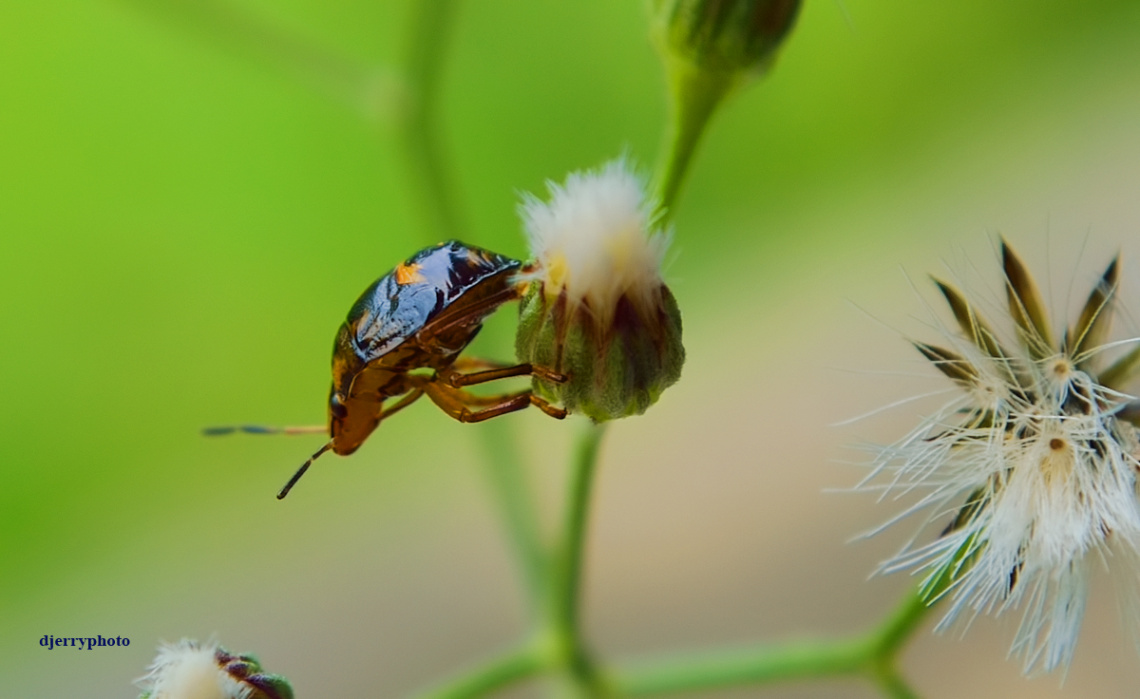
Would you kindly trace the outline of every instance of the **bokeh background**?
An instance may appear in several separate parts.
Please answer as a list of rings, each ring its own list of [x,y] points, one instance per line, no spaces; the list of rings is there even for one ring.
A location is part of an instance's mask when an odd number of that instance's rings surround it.
[[[214,636],[290,677],[300,697],[402,696],[509,645],[527,630],[522,590],[483,476],[478,428],[454,423],[424,402],[387,424],[351,459],[324,458],[284,503],[272,496],[320,438],[200,438],[202,425],[322,422],[332,334],[364,286],[430,240],[393,120],[389,78],[405,62],[413,7],[409,2],[285,0],[0,2],[0,697],[130,697],[159,640]],[[852,443],[892,441],[915,423],[915,406],[836,428],[835,422],[943,385],[903,338],[931,338],[928,272],[951,268],[983,282],[973,288],[997,298],[996,234],[1006,235],[1045,280],[1059,317],[1073,308],[1115,249],[1125,254],[1125,304],[1140,307],[1140,5],[1133,2],[809,1],[774,73],[730,102],[713,123],[679,205],[670,283],[684,310],[688,362],[684,377],[648,415],[613,426],[605,447],[590,535],[585,606],[588,633],[602,657],[616,661],[806,635],[856,633],[881,618],[910,584],[906,576],[867,577],[909,534],[909,525],[871,540],[852,540],[896,509],[844,490],[862,475]],[[468,241],[519,257],[526,254],[515,209],[520,193],[624,153],[650,168],[664,119],[663,86],[639,1],[463,2],[450,30],[440,94],[441,130]],[[1017,619],[979,619],[964,638],[918,633],[903,666],[924,697],[1135,697],[1140,669],[1108,581],[1098,579],[1069,677],[1024,678],[1005,656]],[[535,496],[549,529],[557,518],[570,426],[532,412],[503,418],[524,442]],[[127,635],[130,648],[48,651],[37,644],[44,635]],[[875,696],[856,681],[770,688],[765,697]],[[475,349],[484,356],[509,357],[513,318],[502,311]],[[1127,314],[1120,333],[1138,332]]]

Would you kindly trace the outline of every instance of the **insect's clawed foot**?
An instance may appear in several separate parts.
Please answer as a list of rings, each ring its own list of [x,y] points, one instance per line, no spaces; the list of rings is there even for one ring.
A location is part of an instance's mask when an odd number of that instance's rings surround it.
[[[546,414],[552,417],[560,420],[565,418],[569,414],[566,409],[554,406],[544,399],[531,394],[529,396],[530,404],[536,406]]]

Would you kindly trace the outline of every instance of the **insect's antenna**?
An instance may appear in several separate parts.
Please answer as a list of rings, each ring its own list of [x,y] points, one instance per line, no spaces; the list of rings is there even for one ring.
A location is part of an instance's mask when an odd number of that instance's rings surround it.
[[[293,487],[304,474],[315,460],[327,451],[332,448],[333,443],[331,440],[325,444],[306,461],[295,473],[276,496],[279,500],[284,499]]]
[[[201,433],[205,436],[218,436],[231,434],[239,432],[249,434],[277,434],[292,435],[322,433],[328,433],[328,426],[320,425],[296,426],[286,426],[282,427],[258,425],[231,425],[229,426],[216,426],[203,428]]]

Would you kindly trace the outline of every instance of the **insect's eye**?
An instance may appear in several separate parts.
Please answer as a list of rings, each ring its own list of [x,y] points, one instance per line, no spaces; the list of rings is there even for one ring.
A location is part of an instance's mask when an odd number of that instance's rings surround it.
[[[342,420],[346,418],[348,412],[338,393],[331,393],[329,400],[329,409],[331,414],[337,419]]]

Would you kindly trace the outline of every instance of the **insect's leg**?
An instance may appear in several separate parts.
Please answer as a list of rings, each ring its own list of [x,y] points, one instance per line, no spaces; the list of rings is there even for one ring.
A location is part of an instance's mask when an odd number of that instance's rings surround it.
[[[530,391],[524,391],[514,394],[504,394],[487,396],[476,394],[460,389],[449,389],[463,404],[470,406],[485,406],[496,405],[509,398],[520,395],[529,395],[530,404],[536,406],[545,413],[557,419],[563,419],[568,413],[565,409],[559,408],[552,405],[544,399],[535,395]]]
[[[451,367],[458,370],[464,371],[472,369],[496,369],[508,367],[513,365],[507,363],[497,362],[477,357],[462,356],[455,360]]]
[[[449,392],[456,397],[463,405],[470,407],[480,407],[496,405],[500,403],[504,400],[504,394],[484,395],[472,393],[461,389],[449,389]]]
[[[406,407],[421,397],[424,393],[424,387],[417,386],[412,389],[389,408],[383,408],[381,411],[381,419],[385,419]]]
[[[565,409],[554,406],[544,399],[531,393],[529,397],[531,405],[538,407],[541,411],[550,416],[560,420],[565,418],[569,412]]]
[[[425,386],[425,391],[429,397],[437,406],[454,419],[467,423],[477,422],[510,412],[520,410],[529,406],[529,399],[524,395],[515,395],[502,398],[494,405],[478,411],[472,411],[467,408],[461,396],[449,389],[446,385],[435,382],[427,382]]]
[[[555,407],[528,391],[491,397],[482,397],[458,390],[437,381],[426,381],[422,386],[430,399],[447,414],[460,422],[471,423],[479,422],[508,413],[524,409],[530,405],[535,405],[551,416],[561,419],[567,412]],[[483,409],[475,411],[469,410],[468,405],[482,405]]]
[[[442,373],[442,379],[450,386],[456,388],[475,385],[504,378],[531,375],[553,383],[563,383],[568,379],[565,375],[544,367],[533,365],[528,362],[515,365],[499,365],[494,368],[464,374],[454,368],[449,368]]]

